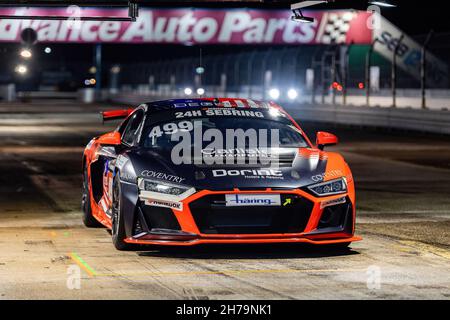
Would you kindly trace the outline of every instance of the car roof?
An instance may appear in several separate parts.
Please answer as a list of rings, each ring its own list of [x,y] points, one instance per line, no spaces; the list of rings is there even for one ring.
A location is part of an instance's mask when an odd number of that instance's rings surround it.
[[[148,111],[159,111],[171,109],[186,108],[213,107],[223,107],[246,108],[254,108],[266,109],[272,107],[279,109],[283,109],[273,102],[266,102],[249,99],[233,98],[194,98],[192,99],[175,99],[155,101],[144,103],[147,105]]]

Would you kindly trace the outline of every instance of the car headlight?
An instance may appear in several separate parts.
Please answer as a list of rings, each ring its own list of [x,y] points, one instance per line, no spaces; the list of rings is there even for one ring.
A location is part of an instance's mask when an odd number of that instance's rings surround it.
[[[338,179],[337,179],[308,186],[308,189],[318,196],[326,196],[339,194],[346,193],[347,191],[347,184],[345,178],[340,178]]]
[[[139,198],[144,201],[151,200],[160,200],[174,202],[178,202],[182,201],[196,192],[195,188],[188,186],[159,181],[149,179],[139,178],[138,180],[139,194]]]
[[[164,194],[177,196],[182,194],[186,192],[192,188],[187,186],[186,186],[163,183],[159,181],[150,180],[144,179],[140,179],[139,182],[139,187],[141,191],[147,191]]]

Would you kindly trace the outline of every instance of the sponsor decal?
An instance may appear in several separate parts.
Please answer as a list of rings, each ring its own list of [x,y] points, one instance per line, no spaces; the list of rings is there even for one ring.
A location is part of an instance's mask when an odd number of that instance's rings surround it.
[[[230,10],[191,8],[163,9],[141,8],[136,22],[102,21],[82,21],[80,17],[97,16],[101,17],[114,16],[128,16],[128,9],[109,9],[85,8],[71,14],[76,16],[67,20],[24,20],[2,19],[0,23],[0,41],[20,42],[20,32],[29,26],[36,30],[39,42],[112,43],[160,43],[183,44],[325,44],[343,43],[368,44],[372,41],[372,34],[367,22],[372,13],[357,11],[304,11],[305,15],[315,18],[314,23],[304,24],[291,21],[291,10],[276,10],[236,9]],[[68,12],[63,8],[29,8],[7,7],[0,9],[0,15],[53,16],[67,16]]]
[[[177,183],[181,183],[186,179],[177,176],[159,172],[148,170],[143,170],[141,174],[142,177],[150,178],[154,178],[171,182]]]
[[[137,179],[136,181],[137,177],[133,174],[121,172],[120,174],[120,178],[122,181],[136,183]]]
[[[149,200],[145,200],[145,204],[151,206],[168,208],[173,209],[178,211],[182,211],[183,209],[183,203],[163,200],[151,199],[147,199]]]
[[[219,149],[209,148],[207,149],[202,149],[201,152],[204,157],[262,157],[270,157],[271,155],[267,149],[256,148],[250,149],[239,148],[225,149]]]
[[[341,198],[325,201],[321,202],[320,208],[323,209],[323,208],[336,205],[346,203],[346,199],[345,197],[341,197]]]
[[[260,194],[262,195],[254,194],[226,194],[225,197],[226,202],[226,206],[281,206],[281,199],[279,194]]]
[[[253,170],[249,169],[239,170],[233,170],[217,169],[212,171],[214,177],[231,177],[236,176],[243,177],[247,179],[284,179],[283,174],[281,170],[271,169],[261,169]]]
[[[181,121],[177,123],[172,122],[168,123],[167,123],[162,126],[157,126],[153,127],[149,134],[149,138],[153,139],[152,140],[152,145],[156,144],[157,137],[158,138],[159,138],[163,136],[163,134],[168,135],[173,135],[180,131],[183,132],[190,132],[194,130],[194,126],[193,122],[189,121]]]
[[[115,164],[117,168],[121,170],[128,161],[128,158],[124,157],[123,155],[119,155],[116,160],[116,164]]]
[[[265,118],[264,113],[258,111],[246,110],[239,110],[232,108],[217,108],[213,109],[209,109],[205,110],[205,115],[208,116],[229,116],[246,117],[261,118]]]
[[[286,198],[283,204],[284,208],[285,207],[292,204],[292,199],[290,198]]]
[[[374,29],[374,39],[377,39],[374,46],[374,50],[389,61],[393,61],[393,54],[397,46],[399,46],[396,54],[398,67],[418,80],[421,80],[421,73],[422,45],[418,43],[412,38],[408,36],[401,30],[382,16],[377,13],[376,16],[379,21],[379,27]],[[449,78],[448,66],[446,62],[442,60],[430,52],[426,52],[427,74],[427,85],[431,87],[447,87]],[[403,34],[403,39],[400,41]]]
[[[175,118],[177,119],[198,117],[211,116],[223,116],[246,117],[261,118],[265,118],[264,112],[249,110],[241,110],[233,108],[207,108],[209,109],[192,111],[182,112],[175,112]],[[186,106],[194,107],[203,103],[180,103],[176,105],[177,107]]]
[[[340,170],[332,170],[321,174],[312,176],[311,179],[312,181],[317,182],[322,182],[326,180],[331,180],[343,176],[343,172]]]
[[[276,103],[268,102],[254,101],[250,99],[221,98],[216,98],[210,101],[191,99],[188,100],[184,99],[178,99],[172,100],[175,108],[194,107],[207,107],[202,110],[207,110],[209,106],[209,108],[214,108],[221,107],[221,109],[226,108],[231,109],[231,110],[237,107],[240,108],[255,108],[266,109],[272,106],[277,107]],[[177,117],[180,118],[189,117],[202,116],[202,111],[188,111],[186,112],[177,112]],[[246,115],[241,113],[236,113],[235,116],[242,115]]]

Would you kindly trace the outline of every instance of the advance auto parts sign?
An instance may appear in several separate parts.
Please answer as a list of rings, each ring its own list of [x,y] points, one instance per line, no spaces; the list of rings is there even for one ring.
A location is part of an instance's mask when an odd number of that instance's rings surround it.
[[[91,21],[79,21],[76,16],[127,16],[127,10],[119,9],[105,9],[87,8],[76,11],[63,8],[0,8],[0,15],[49,15],[70,16],[70,20],[0,20],[0,41],[19,42],[21,30],[30,27],[37,30],[39,42],[74,42],[78,43],[89,42],[125,43],[216,44],[256,44],[260,43],[283,44],[319,44],[342,43],[370,44],[373,36],[366,24],[371,13],[363,12],[335,11],[313,11],[304,13],[316,19],[314,23],[308,24],[291,21],[291,10],[261,10],[239,9],[227,10],[195,9],[157,9],[141,8],[137,22]]]

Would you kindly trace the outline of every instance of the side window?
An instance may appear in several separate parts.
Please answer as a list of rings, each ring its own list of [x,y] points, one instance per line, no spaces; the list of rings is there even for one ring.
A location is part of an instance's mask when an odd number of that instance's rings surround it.
[[[131,145],[134,141],[139,128],[142,121],[143,121],[144,115],[144,111],[142,110],[138,110],[130,119],[122,137],[122,141],[127,144]]]
[[[128,125],[131,119],[129,118],[128,118],[120,124],[116,130],[121,134],[122,137],[124,133],[124,132]]]

